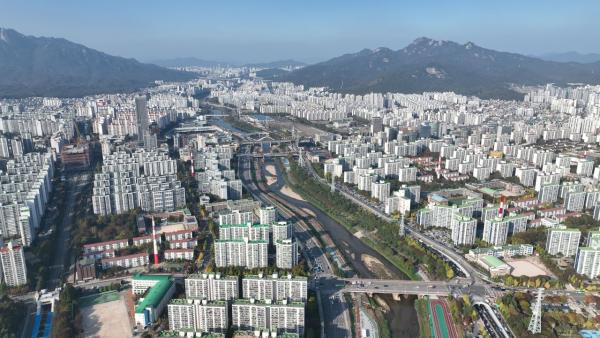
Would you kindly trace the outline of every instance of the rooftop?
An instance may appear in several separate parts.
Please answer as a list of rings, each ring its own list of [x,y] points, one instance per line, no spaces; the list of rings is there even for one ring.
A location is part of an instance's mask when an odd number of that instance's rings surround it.
[[[227,228],[236,228],[234,227],[244,228],[249,227],[249,226],[253,228],[261,228],[265,227],[267,228],[271,226],[267,224],[223,224],[218,227]]]
[[[494,256],[488,255],[481,257],[481,260],[488,266],[492,268],[498,268],[507,265],[506,263]]]
[[[141,313],[148,307],[154,308],[158,306],[165,295],[170,288],[172,284],[172,282],[169,275],[149,275],[137,274],[133,276],[133,280],[153,280],[157,282],[151,287],[148,290],[141,301],[136,305],[135,310],[136,313]]]

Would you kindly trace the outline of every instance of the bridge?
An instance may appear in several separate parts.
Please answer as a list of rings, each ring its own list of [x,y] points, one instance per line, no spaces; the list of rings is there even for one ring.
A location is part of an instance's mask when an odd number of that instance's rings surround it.
[[[400,295],[418,295],[441,296],[448,296],[454,293],[464,293],[468,292],[468,286],[463,279],[457,278],[450,281],[422,281],[400,280],[365,279],[354,278],[350,279],[336,279],[339,283],[344,282],[344,286],[337,291],[344,293],[388,294],[392,294],[396,298]]]
[[[283,157],[287,158],[290,155],[295,155],[294,153],[288,152],[282,152],[278,153],[250,153],[238,154],[237,156],[240,158],[265,158],[269,157],[272,158]]]
[[[273,139],[269,137],[269,138],[251,139],[245,138],[243,141],[239,142],[239,146],[246,145],[258,145],[269,144],[269,146],[275,144],[289,144],[294,142],[294,140],[290,139]]]

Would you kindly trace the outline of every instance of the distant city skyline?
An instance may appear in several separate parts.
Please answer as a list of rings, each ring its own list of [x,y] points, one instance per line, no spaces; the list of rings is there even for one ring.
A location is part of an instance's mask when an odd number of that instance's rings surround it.
[[[583,53],[599,53],[600,47],[589,43],[600,39],[600,22],[595,18],[600,9],[600,3],[593,1],[569,2],[550,0],[487,2],[462,0],[449,2],[423,1],[416,3],[400,3],[396,1],[361,2],[355,1],[304,1],[300,3],[267,0],[258,2],[234,1],[211,3],[185,0],[174,2],[149,1],[144,3],[108,1],[96,2],[67,1],[49,2],[38,0],[24,2],[10,0],[2,1],[0,15],[2,26],[15,29],[24,34],[38,36],[61,37],[107,53],[147,61],[184,57],[235,63],[260,62],[289,59],[312,63],[368,48],[387,47],[398,50],[420,36],[463,43],[470,41],[487,48],[530,55],[572,51]]]

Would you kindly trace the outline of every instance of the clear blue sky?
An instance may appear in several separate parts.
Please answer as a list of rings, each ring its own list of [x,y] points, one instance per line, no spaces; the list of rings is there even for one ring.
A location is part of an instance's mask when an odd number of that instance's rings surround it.
[[[27,35],[62,37],[111,54],[146,60],[191,56],[212,60],[235,62],[265,61],[289,58],[313,62],[366,48],[387,47],[398,50],[419,36],[462,42],[472,41],[484,47],[528,54],[569,51],[600,52],[600,1],[510,0],[441,0],[437,1],[313,0],[292,1],[286,0],[165,0],[161,1],[115,0],[0,0],[0,26],[15,29]]]

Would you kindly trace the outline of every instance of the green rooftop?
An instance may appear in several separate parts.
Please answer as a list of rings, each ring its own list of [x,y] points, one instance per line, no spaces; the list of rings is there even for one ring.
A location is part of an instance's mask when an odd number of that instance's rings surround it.
[[[141,313],[148,307],[152,307],[154,308],[158,306],[165,295],[170,288],[172,284],[172,282],[169,275],[151,275],[137,274],[133,276],[133,280],[152,280],[156,281],[156,284],[148,289],[142,300],[136,305],[135,310],[136,313]]]
[[[494,256],[488,255],[482,257],[481,258],[485,264],[492,268],[497,268],[506,265],[503,261]]]

